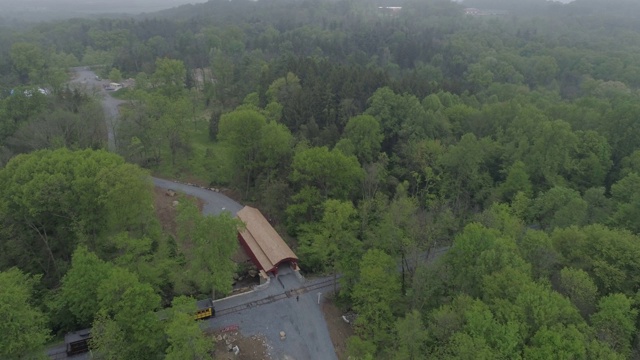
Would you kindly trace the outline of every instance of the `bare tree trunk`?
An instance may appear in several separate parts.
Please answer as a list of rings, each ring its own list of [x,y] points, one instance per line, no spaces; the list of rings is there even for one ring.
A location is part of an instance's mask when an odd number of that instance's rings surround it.
[[[405,280],[405,266],[406,260],[404,251],[402,251],[401,254],[402,259],[401,260],[402,274],[401,291],[404,296],[405,293],[405,287],[406,289]]]
[[[32,223],[29,221],[25,219],[25,222],[34,230],[35,230],[39,237],[42,241],[43,242],[53,265],[54,270],[58,278],[58,282],[61,279],[59,271],[56,264],[55,259],[49,244],[47,235],[45,229],[43,233]]]
[[[249,195],[250,184],[251,174],[251,170],[248,170],[247,173],[246,184],[245,193],[245,197],[248,197]]]

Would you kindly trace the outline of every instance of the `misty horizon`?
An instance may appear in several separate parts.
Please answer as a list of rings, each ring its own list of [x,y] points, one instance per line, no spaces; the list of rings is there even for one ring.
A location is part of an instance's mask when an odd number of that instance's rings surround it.
[[[95,15],[112,13],[127,14],[136,14],[159,11],[183,5],[203,3],[208,0],[25,0],[18,2],[14,0],[0,0],[0,7],[4,10],[0,13],[0,17],[23,17],[28,18],[32,16],[39,17],[44,17],[49,16],[55,18],[61,18],[95,14]]]

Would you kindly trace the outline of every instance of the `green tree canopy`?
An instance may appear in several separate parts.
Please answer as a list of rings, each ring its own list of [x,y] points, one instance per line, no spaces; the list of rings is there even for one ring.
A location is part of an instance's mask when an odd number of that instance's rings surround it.
[[[362,163],[370,163],[377,159],[380,150],[383,137],[379,121],[371,115],[361,115],[349,119],[345,128],[343,136],[344,139],[350,141],[354,149],[354,153]]]
[[[246,188],[248,190],[253,175],[258,168],[258,158],[261,148],[260,144],[263,136],[262,130],[266,125],[266,120],[264,116],[255,110],[237,110],[233,112],[225,114],[220,118],[218,134],[218,139],[226,143],[228,147],[232,149],[232,156],[238,179],[245,178]]]
[[[347,156],[337,149],[329,150],[325,147],[314,147],[299,150],[295,153],[292,164],[293,171],[290,177],[292,181],[297,187],[297,191],[292,198],[293,202],[286,210],[291,222],[311,222],[319,219],[322,201],[330,198],[342,200],[355,198],[364,175],[364,172],[355,156]]]
[[[6,241],[1,242],[0,268],[17,265],[30,272],[43,272],[45,281],[53,285],[63,277],[75,247],[82,241],[89,249],[109,259],[110,236],[123,231],[130,232],[133,236],[155,233],[158,228],[152,209],[151,187],[146,173],[134,165],[126,164],[122,158],[112,153],[91,150],[75,151],[60,149],[55,151],[45,150],[15,157],[0,172],[0,182],[7,185],[0,188],[0,209]]]
[[[589,274],[582,270],[570,268],[563,268],[560,272],[560,278],[559,291],[570,299],[573,304],[578,308],[585,319],[595,311],[596,302],[598,294],[598,290],[592,279],[590,278]]]
[[[573,225],[583,225],[586,219],[587,213],[587,204],[577,191],[563,187],[553,187],[546,192],[539,195],[530,210],[532,214],[532,218],[537,222],[545,229],[550,229],[567,227]]]
[[[295,154],[292,165],[293,171],[291,177],[292,181],[300,186],[311,186],[317,188],[324,198],[331,197],[341,199],[346,199],[352,197],[357,192],[358,186],[364,175],[363,171],[355,157],[346,156],[338,150],[329,151],[327,147],[315,147],[299,151]]]
[[[407,314],[404,318],[399,319],[396,323],[396,331],[398,338],[398,347],[397,352],[394,357],[395,360],[416,360],[420,359],[424,356],[427,337],[428,335],[425,326],[422,321],[421,315],[418,311],[414,310]]]
[[[93,253],[89,252],[85,246],[79,246],[73,254],[70,269],[65,275],[62,280],[62,285],[59,293],[57,297],[57,310],[64,314],[70,312],[75,320],[70,324],[77,328],[85,328],[90,326],[98,309],[98,287],[102,281],[109,277],[113,267],[114,266],[100,259]]]
[[[23,42],[16,42],[11,46],[10,55],[13,68],[23,83],[27,83],[27,81],[37,81],[45,65],[46,61],[42,49],[37,45],[33,43]]]
[[[200,214],[198,208],[186,199],[183,199],[179,207],[179,213],[177,218],[178,230],[178,241],[182,250],[180,255],[184,258],[183,268],[184,278],[178,279],[183,286],[192,283],[198,286],[196,290],[202,293],[211,293],[212,298],[216,298],[216,293],[226,295],[231,291],[236,264],[230,259],[238,248],[237,233],[243,225],[237,218],[232,218],[229,212],[225,212],[216,216],[204,216]],[[193,292],[187,288],[187,292]]]
[[[169,345],[166,350],[166,360],[181,360],[185,359],[200,360],[213,359],[210,353],[213,349],[213,343],[211,339],[207,338],[197,322],[193,321],[193,315],[196,311],[196,302],[193,298],[183,297],[177,297],[173,300],[168,321],[164,329]]]
[[[640,234],[640,226],[636,220],[640,214],[640,174],[632,172],[611,186],[611,192],[612,198],[615,202],[614,211],[611,217],[612,223],[616,225],[627,229],[637,234]]]
[[[121,72],[117,69],[116,68],[112,68],[108,76],[111,81],[116,83],[120,83],[122,80],[122,76]]]
[[[626,357],[630,355],[631,351],[631,343],[636,333],[636,326],[638,310],[632,307],[633,301],[622,294],[612,294],[600,299],[598,306],[598,311],[591,317],[591,321],[596,332],[596,337],[616,352]]]
[[[299,236],[300,244],[300,253],[307,259],[303,263],[316,271],[332,270],[335,277],[339,271],[343,276],[340,280],[342,284],[342,292],[347,293],[356,281],[358,273],[357,262],[362,256],[362,243],[357,238],[358,223],[357,218],[357,213],[351,202],[329,199],[323,203],[323,218],[317,223],[306,224],[301,227]]]
[[[155,87],[160,90],[162,94],[171,98],[174,99],[180,96],[185,91],[186,71],[183,61],[179,60],[164,58],[160,58],[156,60],[156,69],[152,77],[152,81]]]
[[[163,338],[161,324],[156,313],[160,304],[160,297],[154,293],[153,288],[147,284],[140,283],[136,275],[122,268],[114,267],[107,278],[102,281],[97,287],[99,310],[92,327],[94,331],[91,347],[98,353],[104,353],[107,358],[116,358],[125,360],[144,359],[155,359],[162,351]]]
[[[33,305],[32,297],[35,286],[39,279],[24,274],[15,267],[6,271],[0,272],[0,316],[3,320],[0,324],[0,357],[4,359],[42,359],[41,353],[45,343],[49,338],[49,332],[46,328],[46,319],[43,313]]]
[[[396,263],[390,256],[379,250],[373,249],[365,253],[360,263],[360,280],[354,287],[352,296],[354,304],[354,308],[358,314],[356,321],[359,335],[371,340],[376,346],[380,347],[388,344],[391,339],[391,332],[393,327],[394,307],[400,297],[400,282],[398,276]]]
[[[640,282],[638,259],[640,255],[640,243],[637,236],[623,230],[610,229],[601,225],[591,225],[583,228],[571,227],[566,229],[554,231],[551,238],[555,248],[563,256],[565,265],[586,271],[593,280],[598,290],[600,295],[622,292],[627,292],[630,297]]]
[[[223,115],[220,119],[217,138],[230,149],[236,178],[244,183],[247,192],[259,174],[268,177],[275,172],[282,169],[289,159],[292,151],[292,135],[284,125],[272,121],[267,123],[265,117],[258,110],[240,109]]]

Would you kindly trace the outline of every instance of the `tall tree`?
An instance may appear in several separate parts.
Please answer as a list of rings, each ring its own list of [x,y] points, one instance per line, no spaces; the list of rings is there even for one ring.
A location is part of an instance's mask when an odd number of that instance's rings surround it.
[[[98,285],[98,305],[100,310],[92,327],[97,330],[93,335],[92,348],[98,353],[113,354],[108,356],[125,360],[142,359],[156,359],[162,351],[163,339],[161,325],[155,312],[160,306],[160,297],[154,293],[153,288],[147,284],[140,283],[136,275],[122,268],[114,267],[110,272],[109,276]]]
[[[93,253],[89,252],[85,246],[79,246],[73,254],[70,270],[65,275],[62,280],[62,285],[57,297],[56,302],[57,310],[63,312],[67,311],[71,313],[75,319],[71,325],[75,327],[85,328],[90,326],[98,309],[98,285],[109,276],[112,269],[112,265],[100,259]]]
[[[396,360],[417,360],[423,358],[425,351],[426,341],[428,335],[424,323],[422,322],[421,315],[418,311],[414,310],[408,313],[407,313],[405,317],[400,319],[396,322],[396,331],[398,339],[398,348],[393,358]]]
[[[46,317],[34,306],[32,297],[34,288],[38,281],[38,277],[32,277],[24,274],[16,267],[0,273],[0,316],[3,320],[0,324],[0,358],[13,359],[43,359],[42,353],[45,342],[50,338],[49,331],[46,327]]]
[[[499,154],[497,143],[488,138],[479,139],[473,134],[464,134],[457,144],[450,146],[440,159],[445,177],[444,186],[445,194],[452,198],[455,208],[463,211],[474,205],[482,204],[489,194],[488,189],[492,188],[493,178],[490,169]]]
[[[561,228],[573,225],[583,225],[586,219],[587,213],[587,204],[577,191],[563,187],[554,187],[545,192],[540,194],[531,208],[532,218],[540,224],[545,229]]]
[[[578,328],[572,325],[568,326],[556,325],[549,328],[545,327],[539,330],[531,340],[531,345],[527,346],[524,351],[525,358],[530,359],[537,359],[541,360],[550,358],[563,359],[587,358],[586,342],[587,340],[585,334]]]
[[[335,279],[339,271],[343,276],[341,280],[342,286],[341,291],[348,294],[358,277],[357,260],[362,256],[362,244],[357,238],[358,223],[357,218],[357,213],[351,202],[329,199],[323,205],[324,211],[322,220],[317,223],[307,224],[301,228],[299,237],[300,241],[300,253],[309,256],[311,268],[318,270],[325,268],[332,270]]]
[[[453,284],[456,288],[457,292],[463,292],[473,296],[478,296],[480,291],[482,276],[491,273],[481,268],[482,254],[494,255],[493,250],[500,236],[500,232],[493,229],[488,229],[478,224],[474,223],[466,226],[463,232],[457,236],[451,249],[446,255],[452,268]],[[498,268],[499,264],[489,264],[494,269]]]
[[[343,200],[356,198],[358,185],[365,175],[355,156],[346,156],[340,150],[334,149],[330,151],[325,147],[315,147],[296,151],[292,164],[293,171],[290,178],[297,187],[297,192],[293,197],[293,203],[286,209],[291,222],[309,222],[319,220],[322,201],[330,198]]]
[[[44,67],[46,62],[42,49],[33,43],[23,42],[16,42],[11,46],[10,55],[14,71],[15,71],[23,84],[25,84],[29,81],[38,81],[40,74]]]
[[[525,164],[521,161],[517,161],[506,170],[506,180],[499,186],[498,190],[502,199],[508,201],[512,200],[519,191],[529,196],[532,196],[532,186],[527,173]]]
[[[397,272],[397,266],[392,257],[377,249],[372,249],[365,253],[360,263],[360,276],[359,281],[354,287],[352,296],[355,310],[358,314],[356,324],[359,335],[372,341],[379,348],[390,343],[393,325],[394,309],[401,296],[400,283]]]
[[[411,281],[411,277],[419,260],[419,255],[428,250],[430,244],[424,227],[420,220],[420,212],[417,199],[408,196],[406,188],[402,184],[397,187],[395,198],[390,201],[382,211],[380,218],[365,232],[365,237],[372,247],[380,249],[400,260],[402,279],[402,288],[404,292],[407,281]]]
[[[399,95],[387,87],[382,87],[375,91],[369,100],[369,106],[366,111],[367,115],[374,116],[380,123],[385,136],[382,146],[383,151],[390,153],[395,145],[401,140],[405,141],[413,137],[422,138],[432,134],[430,122],[426,120],[426,113],[419,100],[414,95],[408,94]]]
[[[108,77],[112,82],[119,83],[122,81],[122,76],[121,72],[117,69],[113,67],[109,73]]]
[[[589,274],[582,270],[570,268],[563,268],[560,272],[560,292],[569,298],[574,305],[580,310],[582,315],[586,320],[595,310],[598,290],[592,279],[590,278]]]
[[[7,185],[0,188],[0,213],[8,240],[1,243],[0,267],[17,265],[31,272],[43,272],[46,284],[55,285],[62,277],[73,252],[82,239],[89,249],[106,258],[110,256],[109,236],[126,230],[135,236],[154,233],[158,228],[152,213],[151,188],[146,173],[134,165],[126,164],[120,156],[102,151],[84,150],[75,152],[65,149],[52,151],[45,150],[15,157],[0,172],[0,182]]]
[[[291,153],[292,138],[291,134],[286,127],[273,121],[267,123],[264,115],[255,110],[244,109],[234,111],[221,116],[217,138],[230,148],[237,179],[245,183],[245,192],[249,191],[256,177],[261,174],[269,178],[276,171],[283,168]]]
[[[351,156],[346,156],[340,151],[335,149],[330,151],[325,147],[317,147],[299,151],[295,154],[292,165],[293,171],[291,178],[296,183],[303,186],[312,186],[318,189],[324,198],[332,197],[342,199],[352,197],[364,175],[363,171],[355,157]]]
[[[598,303],[598,311],[591,317],[591,321],[596,332],[596,337],[601,341],[609,345],[613,350],[622,355],[629,356],[631,351],[631,342],[636,331],[636,323],[638,314],[638,310],[632,307],[632,300],[628,298],[623,294],[611,294],[601,299]]]
[[[164,95],[170,98],[174,99],[183,95],[186,83],[186,71],[184,63],[180,60],[170,59],[166,58],[157,59],[156,64],[156,69],[152,77],[152,81],[155,87]]]
[[[260,173],[267,178],[272,178],[279,172],[285,171],[290,162],[293,151],[292,147],[293,143],[293,137],[291,133],[285,126],[274,121],[269,121],[262,129],[259,144],[260,149],[257,157]]]
[[[126,334],[116,322],[110,318],[105,311],[99,311],[96,316],[96,318],[92,325],[92,338],[90,341],[90,348],[94,350],[100,360],[116,360],[123,359],[127,356],[124,353],[126,342],[125,338]]]
[[[182,255],[185,259],[184,270],[186,281],[196,284],[198,292],[211,292],[212,298],[216,299],[216,294],[227,294],[231,291],[236,265],[231,258],[238,248],[237,233],[243,225],[238,219],[231,217],[230,213],[226,212],[216,216],[203,216],[194,204],[185,199],[179,206],[177,221],[178,227],[178,242],[181,246]]]
[[[353,154],[356,155],[361,163],[370,163],[377,159],[381,146],[382,141],[384,137],[379,121],[371,115],[361,115],[349,119],[345,128],[342,142],[348,142],[345,144],[336,146],[343,147],[352,148]]]
[[[193,315],[196,311],[195,300],[187,297],[175,297],[172,303],[172,308],[169,310],[170,314],[165,327],[165,332],[169,345],[166,350],[166,360],[209,360],[213,359],[211,353],[213,349],[213,344],[212,339],[207,338],[197,322],[193,321]]]
[[[640,174],[632,172],[611,186],[611,191],[612,199],[615,201],[614,212],[611,217],[612,223],[616,225],[627,229],[637,234],[640,234],[640,227],[635,219],[640,215],[640,191],[638,191],[640,184]]]
[[[629,296],[634,295],[634,290],[640,283],[640,274],[639,267],[640,247],[637,236],[623,230],[615,229],[610,229],[601,225],[592,225],[582,228],[573,227],[554,231],[551,237],[554,246],[564,259],[564,263],[568,266],[586,271],[593,280],[598,289],[600,295],[615,293],[625,293]]]
[[[239,110],[223,115],[220,119],[219,128],[217,137],[231,148],[234,166],[236,169],[237,177],[245,180],[245,191],[248,192],[252,178],[258,166],[257,161],[260,150],[260,142],[262,138],[262,130],[266,124],[266,120],[263,115],[256,111],[250,110]]]

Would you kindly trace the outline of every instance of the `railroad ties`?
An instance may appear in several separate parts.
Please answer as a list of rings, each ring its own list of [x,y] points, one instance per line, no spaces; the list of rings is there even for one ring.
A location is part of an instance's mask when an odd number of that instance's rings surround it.
[[[224,309],[216,309],[216,317],[220,317],[259,306],[268,304],[295,296],[303,295],[302,294],[333,285],[333,279],[329,279],[296,289],[288,290],[283,293],[269,296],[265,298],[258,300],[241,304]]]
[[[68,358],[68,357],[64,348],[62,351],[52,353],[48,353],[47,356],[48,356],[50,360],[64,360]]]

